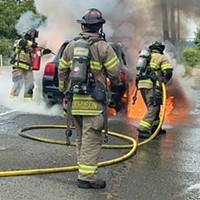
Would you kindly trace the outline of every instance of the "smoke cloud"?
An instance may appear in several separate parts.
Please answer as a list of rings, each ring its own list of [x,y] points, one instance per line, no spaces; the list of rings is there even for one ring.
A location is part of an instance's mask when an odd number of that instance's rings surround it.
[[[95,7],[101,11],[107,23],[103,27],[108,41],[117,42],[121,42],[126,46],[128,64],[134,75],[135,69],[135,64],[138,58],[138,51],[153,40],[158,40],[162,41],[162,37],[163,33],[162,28],[162,17],[160,0],[103,0],[89,0],[85,1],[75,0],[50,0],[46,1],[40,0],[35,0],[35,5],[38,13],[45,15],[47,19],[45,23],[39,26],[39,37],[37,42],[42,46],[50,48],[56,53],[63,41],[76,37],[81,30],[80,24],[76,23],[76,19],[81,19],[85,11],[89,8]],[[190,29],[189,22],[193,22],[200,16],[200,4],[198,0],[180,0],[180,13],[181,17],[180,21],[181,33],[181,38],[187,38]],[[30,28],[37,27],[39,22],[36,16],[31,11],[22,15],[16,26],[18,33],[23,35],[23,32]],[[176,51],[173,47],[173,51],[166,52],[169,58],[172,63],[176,73],[180,74],[180,79],[184,72],[184,67],[177,64],[176,57]],[[45,63],[53,58],[51,56],[47,56],[42,59],[42,64],[40,72],[35,73],[37,87],[37,92],[41,94],[41,79]],[[173,45],[171,45],[168,41],[164,41],[166,45],[166,50],[172,50]],[[171,0],[172,4],[176,1]],[[187,27],[185,21],[187,19]]]
[[[37,17],[32,11],[29,11],[27,12],[21,16],[15,27],[17,31],[18,34],[22,36],[27,32],[27,30],[31,29],[32,28],[36,28],[38,27],[40,23],[40,19],[38,18]]]
[[[48,4],[41,0],[35,0],[35,4],[38,12],[47,17],[46,23],[39,27],[40,31],[40,36],[39,40],[46,45],[57,50],[62,42],[67,39],[71,39],[77,36],[77,35],[81,30],[80,25],[76,23],[76,19],[81,19],[85,11],[89,8],[95,7],[101,11],[107,23],[104,26],[104,31],[106,34],[108,40],[112,40],[114,42],[121,42],[125,44],[128,49],[133,49],[140,50],[144,45],[148,45],[153,40],[158,40],[162,41],[163,34],[162,23],[161,0],[109,0],[89,0],[85,1],[71,0],[66,1],[64,0],[59,0],[55,2],[54,0],[49,0]],[[179,0],[180,26],[180,38],[187,38],[191,30],[190,22],[196,21],[200,14],[200,4],[198,0],[192,0],[188,2],[187,0]],[[168,9],[170,9],[170,2],[174,7],[177,2],[177,0],[166,1],[168,4]],[[169,26],[170,24],[170,15],[169,17]]]

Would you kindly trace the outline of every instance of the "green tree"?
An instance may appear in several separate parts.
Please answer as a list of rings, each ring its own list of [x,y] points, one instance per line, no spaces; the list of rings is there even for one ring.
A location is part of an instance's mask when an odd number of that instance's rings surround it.
[[[194,67],[200,64],[200,51],[196,48],[186,48],[185,50],[184,48],[183,54],[184,60],[186,65],[192,67]]]
[[[197,27],[195,34],[194,32],[195,36],[193,42],[196,45],[192,48],[193,47],[189,48],[185,48],[183,51],[183,55],[184,61],[187,67],[199,67],[200,65],[200,27]]]
[[[8,39],[14,39],[19,36],[18,35],[16,31],[15,26],[17,22],[22,14],[28,11],[33,11],[31,12],[36,13],[36,10],[34,4],[32,0],[25,0],[21,1],[11,0],[3,0],[5,1],[0,1],[0,36],[2,36]]]
[[[20,37],[22,36],[18,35],[17,31],[15,27],[18,21],[23,14],[29,11],[33,12],[37,18],[41,21],[41,23],[45,21],[46,18],[43,16],[38,14],[36,11],[35,5],[33,0],[0,0],[0,53],[4,56],[9,55],[13,45],[14,41]]]
[[[8,39],[4,37],[0,37],[0,54],[2,54],[4,56],[9,55],[11,51],[13,45],[12,42]],[[8,48],[5,48],[6,47]]]
[[[200,27],[197,27],[197,29],[195,33],[194,32],[195,36],[194,41],[193,39],[194,44],[196,44],[199,49],[200,47]]]

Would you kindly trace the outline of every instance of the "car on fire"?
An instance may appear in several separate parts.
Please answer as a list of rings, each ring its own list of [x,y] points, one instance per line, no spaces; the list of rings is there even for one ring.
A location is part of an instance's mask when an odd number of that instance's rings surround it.
[[[65,48],[69,42],[67,39],[60,47],[57,53],[53,59],[52,61],[48,62],[45,66],[44,72],[42,80],[42,91],[44,99],[48,106],[52,106],[56,104],[60,104],[63,102],[64,94],[59,91],[58,82],[58,69],[59,61],[61,58]],[[126,108],[128,102],[127,101],[128,86],[131,79],[130,74],[131,74],[126,61],[124,46],[120,43],[110,43],[113,48],[115,51],[120,61],[120,69],[121,79],[122,81],[120,85],[116,86],[110,86],[111,96],[111,100],[109,106],[111,108],[113,108],[118,112],[124,108]]]

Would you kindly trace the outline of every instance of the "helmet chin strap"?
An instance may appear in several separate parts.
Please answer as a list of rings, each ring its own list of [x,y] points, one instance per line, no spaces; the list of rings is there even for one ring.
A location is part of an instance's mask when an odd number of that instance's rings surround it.
[[[103,31],[103,27],[102,26],[99,30],[99,31],[101,38],[103,38],[106,42],[106,35]]]

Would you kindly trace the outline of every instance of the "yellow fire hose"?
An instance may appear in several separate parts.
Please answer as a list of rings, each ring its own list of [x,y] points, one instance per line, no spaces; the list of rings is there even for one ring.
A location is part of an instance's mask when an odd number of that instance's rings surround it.
[[[162,83],[163,99],[163,108],[162,115],[161,115],[159,124],[157,128],[153,134],[147,139],[142,142],[138,143],[137,147],[138,146],[140,146],[145,144],[149,142],[154,139],[157,135],[159,131],[160,130],[165,118],[166,108],[166,99],[167,101],[166,94],[166,88],[164,83]]]
[[[132,143],[131,144],[123,145],[103,145],[103,148],[112,149],[121,149],[130,148],[130,151],[124,155],[120,157],[113,159],[97,163],[99,167],[115,164],[125,160],[131,157],[135,152],[138,146],[144,145],[145,144],[149,142],[156,137],[164,121],[166,108],[166,90],[165,85],[166,84],[162,83],[163,97],[163,110],[162,115],[160,119],[160,122],[155,132],[147,139],[141,142],[137,143],[136,140],[131,137],[127,136],[124,135],[119,133],[108,131],[108,134],[128,141]],[[61,172],[74,171],[78,170],[78,166],[69,166],[65,167],[53,168],[38,169],[20,170],[4,171],[0,171],[0,177],[16,176],[25,175],[32,175],[50,173],[56,173]],[[36,137],[26,134],[22,133],[29,130],[38,129],[56,128],[57,129],[66,129],[67,125],[34,125],[36,126],[31,126],[19,129],[18,134],[23,137],[30,139],[48,143],[66,145],[66,141],[52,140],[44,138]],[[71,146],[75,146],[75,143],[72,143]]]

